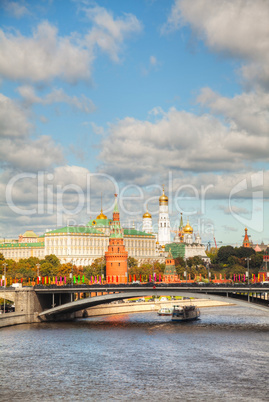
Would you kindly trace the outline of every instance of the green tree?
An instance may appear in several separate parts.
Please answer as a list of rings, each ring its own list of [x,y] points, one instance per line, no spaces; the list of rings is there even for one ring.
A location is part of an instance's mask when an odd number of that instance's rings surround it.
[[[257,253],[250,256],[251,260],[249,262],[249,266],[253,268],[260,268],[262,266],[263,260],[263,254],[261,253]],[[247,266],[247,261],[245,261],[245,262]]]
[[[175,264],[176,268],[178,266],[185,267],[185,262],[184,258],[180,257],[176,257],[178,258],[175,258]]]
[[[216,264],[218,260],[218,249],[215,248],[211,248],[209,252],[208,250],[206,253],[208,257],[209,257],[212,264]]]
[[[49,263],[55,267],[58,267],[60,265],[60,261],[58,257],[56,255],[52,254],[48,255],[46,255],[44,260],[41,261],[41,265],[43,262],[47,262]]]
[[[13,265],[13,273],[12,277],[15,278],[15,277],[20,278],[32,278],[36,276],[36,269],[33,268],[30,263],[27,259],[20,259],[18,263],[15,265]]]
[[[179,275],[181,279],[181,280],[185,278],[184,277],[185,266],[180,265],[176,265],[175,267],[176,269],[177,275]]]
[[[223,246],[219,248],[218,253],[217,261],[220,263],[227,264],[228,262],[228,258],[231,256],[236,255],[235,249],[231,246]]]
[[[0,261],[5,261],[5,258],[3,254],[1,252],[0,254]]]
[[[137,267],[139,265],[138,260],[132,257],[128,257],[127,262],[129,268],[135,267],[135,266]]]
[[[45,260],[44,261],[40,267],[40,275],[44,277],[46,276],[50,277],[57,276],[58,272],[58,267],[52,266],[54,265]]]
[[[255,250],[252,248],[245,247],[241,246],[243,247],[235,248],[235,255],[239,258],[246,258],[252,256],[254,254],[256,254]]]
[[[106,276],[106,264],[105,259],[104,257],[100,257],[102,258],[95,259],[92,264],[83,268],[83,273],[89,281],[92,277],[103,275]]]
[[[202,259],[202,258],[198,256],[196,256],[188,258],[187,262],[188,266],[204,266],[205,264],[205,263]]]

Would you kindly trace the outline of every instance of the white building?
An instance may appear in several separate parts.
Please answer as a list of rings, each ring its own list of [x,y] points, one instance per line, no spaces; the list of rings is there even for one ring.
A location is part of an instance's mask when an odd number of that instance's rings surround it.
[[[164,194],[164,190],[163,188],[163,193],[159,199],[159,211],[158,232],[158,241],[160,245],[161,246],[165,246],[165,244],[170,243],[171,239],[170,228],[170,224],[168,206],[168,197]]]

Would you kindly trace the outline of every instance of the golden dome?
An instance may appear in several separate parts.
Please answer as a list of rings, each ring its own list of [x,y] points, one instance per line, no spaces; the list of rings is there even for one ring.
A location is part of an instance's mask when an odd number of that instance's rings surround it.
[[[107,216],[103,214],[103,212],[101,208],[101,213],[95,218],[98,219],[107,219]]]
[[[162,205],[167,205],[168,203],[168,198],[165,194],[164,191],[164,187],[163,189],[163,193],[160,197],[159,200],[159,204]]]
[[[151,214],[147,211],[145,214],[144,212],[143,219],[146,218],[152,218]]]
[[[189,221],[188,219],[187,224],[184,228],[184,233],[188,233],[192,234],[193,232],[193,228],[190,226]]]
[[[162,248],[165,248],[165,245],[162,245]]]
[[[156,243],[157,244],[159,244],[158,240]]]

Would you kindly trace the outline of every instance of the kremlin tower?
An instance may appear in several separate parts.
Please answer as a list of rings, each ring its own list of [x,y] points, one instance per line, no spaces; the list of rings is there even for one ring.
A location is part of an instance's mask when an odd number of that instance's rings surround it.
[[[158,232],[158,240],[160,245],[163,246],[171,241],[170,236],[170,223],[168,209],[168,198],[165,194],[164,191],[164,187],[163,189],[163,193],[159,199],[159,211]]]
[[[250,243],[248,233],[247,234],[248,229],[246,227],[245,230],[245,234],[243,242],[243,247],[249,248],[250,247]]]
[[[107,282],[116,282],[117,280],[122,283],[127,281],[127,263],[128,253],[125,249],[123,238],[123,230],[120,224],[120,219],[117,201],[117,194],[115,194],[115,202],[113,214],[113,220],[110,225],[110,233],[108,250],[105,254],[106,264],[106,278]]]
[[[152,222],[152,218],[151,214],[147,211],[143,216],[143,222],[142,231],[147,233],[152,234],[153,232]]]
[[[165,265],[166,263],[164,274],[165,280],[167,280],[169,276],[173,276],[177,275],[177,272],[175,266],[175,261],[171,253],[171,249],[170,248],[169,253],[165,261]]]

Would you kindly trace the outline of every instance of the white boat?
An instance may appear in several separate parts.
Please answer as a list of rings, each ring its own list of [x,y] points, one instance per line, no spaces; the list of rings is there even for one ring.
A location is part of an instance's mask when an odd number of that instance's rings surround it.
[[[192,305],[188,305],[182,306],[178,305],[174,305],[173,307],[172,316],[172,321],[186,321],[195,320],[199,318],[200,316],[200,311],[196,306]]]
[[[159,309],[157,314],[161,316],[172,315],[173,308],[169,307],[171,308],[167,307],[163,307]]]

